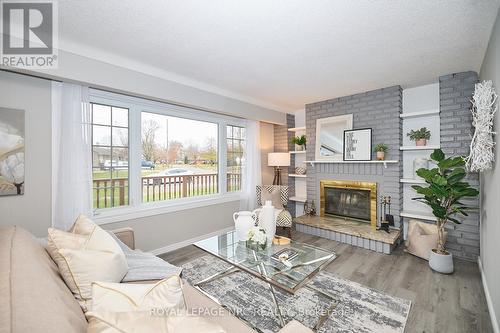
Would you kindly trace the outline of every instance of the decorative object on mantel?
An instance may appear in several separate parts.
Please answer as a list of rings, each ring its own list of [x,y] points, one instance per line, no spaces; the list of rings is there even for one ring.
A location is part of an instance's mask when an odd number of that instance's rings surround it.
[[[281,174],[281,167],[286,167],[290,166],[290,153],[274,152],[272,153],[268,153],[268,166],[271,166],[275,168],[275,172],[273,181],[273,185],[282,185]]]
[[[422,168],[427,169],[429,164],[429,160],[427,158],[423,157],[418,157],[414,159],[413,164],[414,175],[413,178],[419,180],[423,179],[417,175],[417,170],[422,169]]]
[[[314,198],[311,202],[310,208],[309,211],[309,215],[315,216],[316,214],[316,208]]]
[[[381,230],[390,233],[390,226],[394,226],[394,217],[391,213],[391,196],[381,196],[380,199],[380,213],[381,211],[380,220],[380,225],[377,229],[377,230]]]
[[[309,215],[309,205],[307,199],[304,203],[303,210],[303,214],[305,215]]]
[[[345,130],[344,135],[343,142],[344,152],[343,157],[344,161],[371,161],[371,152],[372,128],[363,128],[365,129]]]
[[[475,131],[470,146],[470,153],[466,160],[466,166],[468,171],[475,172],[479,172],[491,169],[495,158],[493,149],[495,145],[493,138],[493,134],[497,134],[493,130],[494,120],[494,116],[498,109],[496,102],[498,97],[493,87],[492,81],[484,81],[475,85],[475,91],[471,101],[472,103],[471,113],[473,118],[472,123],[475,128]]]
[[[410,139],[411,141],[415,141],[417,147],[418,146],[426,146],[427,144],[427,140],[429,140],[431,136],[431,132],[425,127],[423,127],[417,130],[411,130],[407,135]]]
[[[388,151],[388,147],[386,144],[380,143],[376,145],[375,144],[374,150],[376,153],[376,158],[381,161],[385,160],[385,155]]]
[[[299,150],[306,150],[306,148],[307,140],[305,135],[300,135],[302,136],[296,136],[292,137],[291,142],[300,148]]]
[[[306,168],[302,167],[295,167],[295,174],[300,175],[305,175],[307,170]]]
[[[460,202],[460,198],[475,197],[480,193],[467,182],[463,180],[466,176],[464,157],[448,157],[447,159],[441,149],[437,149],[430,155],[431,159],[437,163],[437,168],[429,169],[421,169],[417,170],[418,176],[422,177],[428,185],[427,187],[416,185],[411,186],[415,191],[424,196],[411,199],[427,204],[432,208],[434,216],[437,218],[438,238],[438,247],[430,251],[429,266],[434,270],[441,273],[452,273],[454,268],[452,254],[445,250],[445,246],[444,229],[447,222],[451,221],[457,224],[461,222],[454,217],[457,214],[467,215],[466,211],[472,209]]]
[[[304,203],[304,215],[316,216],[316,209],[314,199],[313,201],[312,199],[310,204],[307,200]]]
[[[0,108],[0,196],[15,195],[24,195],[25,168],[24,166],[25,124],[25,111],[12,109]]]
[[[348,130],[352,129],[353,123],[353,115],[351,114],[317,119],[316,122],[316,133],[315,156],[315,160],[322,161],[338,161],[343,159],[343,136],[344,130]]]
[[[233,213],[233,218],[235,225],[236,234],[240,240],[244,240],[248,235],[248,231],[255,225],[256,219],[256,213],[248,211],[242,211]]]

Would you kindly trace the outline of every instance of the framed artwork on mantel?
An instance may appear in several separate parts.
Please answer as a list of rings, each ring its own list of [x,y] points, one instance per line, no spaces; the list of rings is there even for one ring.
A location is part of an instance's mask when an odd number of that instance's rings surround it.
[[[362,128],[364,129],[345,130],[343,142],[344,152],[343,156],[345,161],[371,161],[371,152],[372,132],[372,128]]]

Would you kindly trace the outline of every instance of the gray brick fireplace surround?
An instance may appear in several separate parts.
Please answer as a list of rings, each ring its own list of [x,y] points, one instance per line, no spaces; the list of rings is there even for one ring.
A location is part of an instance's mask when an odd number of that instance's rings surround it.
[[[478,81],[478,74],[475,72],[465,72],[447,75],[439,78],[440,88],[440,112],[441,147],[446,155],[460,155],[465,156],[469,154],[469,148],[473,131],[472,120],[470,109],[471,105],[470,101],[474,91],[474,86]],[[452,252],[454,256],[469,260],[476,261],[479,254],[479,235],[480,231],[479,226],[479,209],[467,213],[470,215],[465,218],[458,218],[463,222],[459,226],[450,222],[448,226],[448,233],[446,246],[448,250]],[[479,190],[479,177],[478,173],[470,173],[467,178],[468,182]],[[463,202],[474,207],[479,207],[479,196],[477,198]]]
[[[315,160],[316,119],[349,114],[353,114],[353,128],[372,128],[372,144],[387,143],[389,150],[386,159],[391,160],[402,160],[402,155],[399,148],[402,144],[402,122],[399,116],[402,111],[402,90],[399,85],[358,94],[310,104],[306,105],[306,130],[308,141],[307,160]],[[397,228],[401,226],[399,214],[402,208],[403,195],[400,180],[403,172],[402,163],[388,164],[386,169],[383,164],[363,164],[353,163],[351,164],[318,164],[307,166],[307,196],[308,200],[314,199],[317,207],[319,209],[320,196],[319,185],[320,180],[345,180],[378,182],[378,196],[383,195],[392,197],[391,213],[395,215],[395,224]]]
[[[403,203],[402,187],[399,181],[403,174],[402,154],[399,148],[402,144],[402,122],[399,115],[402,111],[402,89],[400,85],[314,103],[306,105],[306,121],[308,145],[307,160],[315,160],[316,119],[353,113],[353,128],[372,128],[373,137],[372,144],[385,143],[389,146],[387,160],[400,160],[399,164],[388,164],[386,169],[383,164],[323,164],[307,165],[307,197],[309,201],[314,200],[319,211],[319,181],[325,179],[372,181],[378,182],[378,195],[390,195],[392,199],[392,212],[395,216],[397,227],[402,228],[402,221],[399,216]],[[472,128],[471,122],[470,102],[478,76],[476,72],[463,72],[439,77],[440,97],[441,147],[447,155],[468,155]],[[468,218],[463,219],[463,224],[459,225],[449,224],[447,247],[456,257],[476,261],[479,254],[479,217],[477,212],[472,212]],[[275,151],[284,151],[294,149],[285,140],[289,140],[291,136],[282,126],[275,126]],[[479,187],[479,179],[477,174],[470,174],[468,179],[475,187]],[[478,206],[479,199],[469,200],[470,206]],[[292,119],[287,116],[288,127],[293,127]]]

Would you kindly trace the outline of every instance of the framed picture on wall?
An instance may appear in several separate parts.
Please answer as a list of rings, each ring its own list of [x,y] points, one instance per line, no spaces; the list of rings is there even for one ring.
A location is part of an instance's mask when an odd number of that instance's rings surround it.
[[[343,161],[371,161],[371,152],[372,132],[372,128],[362,128],[364,129],[344,130],[343,146],[344,148]]]

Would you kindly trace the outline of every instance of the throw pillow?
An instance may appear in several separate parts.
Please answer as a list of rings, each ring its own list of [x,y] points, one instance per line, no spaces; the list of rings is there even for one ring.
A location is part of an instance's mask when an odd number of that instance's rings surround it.
[[[59,252],[60,249],[72,249],[76,250],[84,248],[87,241],[87,236],[68,233],[54,228],[48,228],[48,241],[46,249],[49,254],[58,267],[60,273],[70,290],[77,290],[77,286],[71,276],[71,272],[63,256]]]
[[[185,305],[182,288],[182,283],[180,278],[176,275],[166,278],[154,284],[136,284],[96,282],[92,284],[92,311],[111,311],[116,312],[139,311],[151,310],[155,308],[168,309],[184,309]]]
[[[82,307],[85,312],[89,307],[92,296],[92,282],[97,281],[106,281],[119,282],[123,278],[127,271],[126,262],[120,254],[103,251],[88,250],[60,249],[59,254],[64,258],[70,274],[63,277],[67,284]]]
[[[199,332],[208,333],[225,333],[225,330],[219,325],[203,317],[185,314],[164,316],[160,315],[152,315],[150,311],[114,312],[95,312],[93,311],[86,314],[89,324],[87,329],[87,333],[115,333],[119,332],[126,333],[187,333]]]
[[[86,249],[107,251],[115,253],[120,253],[124,255],[122,250],[119,245],[108,232],[103,229],[85,215],[81,214],[77,219],[74,224],[70,231],[73,234],[83,235],[89,237],[86,245]]]
[[[275,187],[270,193],[264,186],[262,189],[261,197],[261,201],[263,205],[264,205],[266,201],[270,200],[275,209],[281,210],[284,209],[283,204],[281,198],[281,192],[279,188],[280,187]]]
[[[52,228],[48,229],[48,239],[47,250],[54,261],[58,266],[61,275],[68,286],[82,306],[85,312],[85,304],[90,299],[91,293],[91,288],[90,283],[95,281],[118,282],[122,279],[127,272],[128,268],[126,258],[118,243],[104,230],[84,215],[80,215],[69,232],[64,231]],[[99,258],[93,267],[91,258],[86,258],[90,255],[98,255]],[[88,268],[88,272],[83,272],[86,264],[81,265],[82,261],[89,260],[91,265]],[[73,250],[78,252],[68,254],[67,257],[63,254],[62,250]],[[105,275],[98,273],[99,268],[107,271]],[[75,277],[75,270],[80,270],[80,276]],[[69,263],[69,259],[73,259],[71,267]],[[110,260],[107,265],[105,260]]]

